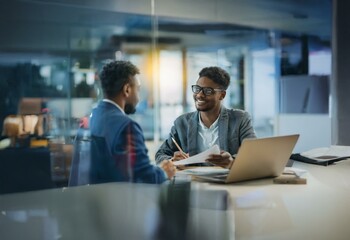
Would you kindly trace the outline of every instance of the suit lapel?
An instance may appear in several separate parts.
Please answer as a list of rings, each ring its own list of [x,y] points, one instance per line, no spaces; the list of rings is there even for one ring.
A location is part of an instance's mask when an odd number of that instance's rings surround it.
[[[199,111],[195,112],[189,121],[189,124],[187,132],[188,146],[188,151],[190,155],[190,156],[194,155],[198,153],[196,149],[197,149],[197,144],[198,126],[198,112]]]
[[[226,109],[223,105],[221,108],[221,111],[218,123],[218,127],[219,127],[218,131],[219,137],[219,141],[220,149],[223,150],[228,151],[228,145],[227,147],[228,139],[227,140],[228,133],[228,114]]]

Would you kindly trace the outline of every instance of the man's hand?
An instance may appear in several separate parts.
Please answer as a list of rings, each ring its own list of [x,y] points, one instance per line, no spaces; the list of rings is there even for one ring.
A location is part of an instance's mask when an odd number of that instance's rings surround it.
[[[209,155],[209,156],[206,160],[206,162],[209,162],[215,165],[225,168],[230,169],[233,163],[234,163],[234,159],[232,157],[230,153],[223,151],[222,150],[220,154],[213,154]]]
[[[172,158],[172,161],[177,161],[185,159],[189,157],[188,154],[178,151],[174,152],[174,154]]]
[[[168,160],[163,160],[160,165],[160,166],[166,173],[168,177],[168,179],[172,179],[175,176],[176,172],[176,168],[172,161]]]
[[[171,161],[177,161],[185,159],[189,157],[189,155],[179,151],[176,151],[171,159]],[[183,165],[179,165],[175,167],[180,170],[184,170],[185,168],[185,166]]]

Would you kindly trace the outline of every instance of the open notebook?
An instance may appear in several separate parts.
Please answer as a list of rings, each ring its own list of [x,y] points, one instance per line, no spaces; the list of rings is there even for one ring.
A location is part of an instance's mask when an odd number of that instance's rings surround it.
[[[225,183],[230,183],[268,177],[275,177],[281,175],[288,161],[294,147],[300,135],[295,135],[279,136],[266,138],[248,139],[244,140],[238,152],[233,165],[226,173],[223,171],[216,174],[196,174],[196,178],[203,180]]]
[[[333,145],[329,147],[315,148],[305,152],[292,154],[291,159],[307,163],[327,166],[341,160],[348,159],[350,158],[350,146],[345,146]]]

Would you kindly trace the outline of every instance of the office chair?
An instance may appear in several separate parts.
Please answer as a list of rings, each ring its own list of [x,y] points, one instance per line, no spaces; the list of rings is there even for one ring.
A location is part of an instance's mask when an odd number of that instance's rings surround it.
[[[69,179],[68,186],[74,186],[85,185],[90,184],[90,177],[91,159],[91,155],[90,151],[91,147],[91,141],[90,130],[85,128],[79,128],[73,143],[73,154]]]
[[[123,182],[130,181],[125,159],[125,153],[117,157],[113,158],[109,153],[105,139],[102,137],[92,136],[89,129],[83,128],[79,128],[73,144],[73,155],[68,186],[78,186],[82,185],[103,183],[112,182]]]

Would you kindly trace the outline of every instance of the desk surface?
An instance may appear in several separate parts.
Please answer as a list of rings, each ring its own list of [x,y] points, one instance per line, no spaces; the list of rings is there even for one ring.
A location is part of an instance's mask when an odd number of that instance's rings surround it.
[[[348,239],[350,235],[350,159],[326,167],[295,162],[294,166],[309,171],[306,175],[308,181],[306,185],[287,185],[273,184],[272,179],[265,179],[226,185],[192,182],[191,190],[225,190],[230,194],[231,208],[226,209],[222,204],[202,205],[201,199],[208,199],[202,195],[197,195],[198,207],[191,208],[189,220],[193,235],[189,239],[327,239]],[[46,190],[32,192],[4,195],[0,195],[0,225],[1,239],[30,239],[102,239],[114,239],[117,233],[118,239],[153,239],[152,234],[157,226],[157,220],[159,216],[158,199],[161,187],[153,185],[111,183],[98,185]]]
[[[350,233],[350,160],[345,160],[326,167],[297,162],[292,166],[309,171],[306,175],[307,181],[307,185],[297,185],[273,184],[272,179],[265,179],[228,185],[208,184],[200,184],[207,189],[227,189],[233,202],[235,224],[236,234],[235,232],[236,239],[305,239],[349,239]]]
[[[0,240],[32,239],[37,240],[59,239],[72,240],[80,239],[89,240],[111,240],[120,239],[124,240],[157,239],[186,239],[190,240],[195,239],[207,240],[218,239],[234,239],[234,232],[231,211],[228,207],[228,191],[192,189],[190,181],[185,183],[160,185],[121,183],[112,183],[57,189],[55,189],[0,195]]]

